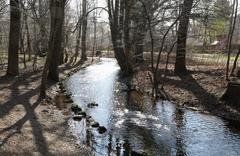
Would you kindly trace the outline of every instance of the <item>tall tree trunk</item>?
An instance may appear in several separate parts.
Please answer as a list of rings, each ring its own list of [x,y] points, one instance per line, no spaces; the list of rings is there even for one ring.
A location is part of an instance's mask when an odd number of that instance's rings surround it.
[[[146,30],[147,21],[144,13],[144,9],[142,7],[138,8],[135,9],[138,9],[138,12],[135,12],[133,20],[135,24],[134,35],[134,47],[135,59],[136,63],[140,63],[144,61],[143,50],[144,52],[144,41]]]
[[[175,73],[180,74],[182,74],[187,73],[186,64],[186,45],[188,29],[189,21],[190,16],[193,3],[193,0],[184,0],[183,6],[182,8],[178,31],[177,47],[176,54],[175,69]]]
[[[62,37],[60,38],[62,38],[60,43],[61,43],[59,55],[59,65],[65,64],[64,63],[64,50],[66,46],[68,43],[67,44],[68,40],[68,35],[66,31],[67,30],[62,29]]]
[[[51,30],[52,32],[56,31],[56,33],[52,41],[49,41],[50,44],[53,44],[54,48],[55,49],[50,49],[48,52],[52,53],[51,61],[50,62],[51,66],[49,66],[49,70],[48,77],[49,80],[58,81],[59,81],[59,70],[58,68],[59,64],[59,60],[61,48],[62,40],[64,17],[65,0],[64,2],[60,2],[52,0],[53,1],[51,13]]]
[[[37,41],[36,26],[36,22],[34,19],[33,24],[33,35],[34,33],[33,37],[34,35],[33,41],[34,39],[33,43],[34,45],[33,49],[35,54],[34,57],[32,67],[33,67],[33,71],[34,71],[37,64],[37,60],[39,52],[38,54],[39,51],[38,48],[37,44],[38,45]]]
[[[78,22],[79,20],[77,27],[77,32],[78,32],[76,36],[76,41],[75,52],[73,56],[71,57],[70,62],[71,63],[75,64],[79,55],[80,45],[82,30],[82,16],[83,18],[82,13],[82,9],[79,10],[79,15]],[[79,2],[80,4],[78,5],[82,6],[82,4],[80,0]]]
[[[118,1],[120,0],[116,0],[115,2],[115,6],[113,9],[113,1],[109,0],[108,1],[109,18],[111,34],[113,47],[115,55],[115,57],[117,60],[123,74],[124,75],[126,76],[131,74],[132,72],[132,68],[130,64],[129,57],[128,59],[127,55],[124,50],[122,38],[123,36],[123,25],[127,25],[125,24],[124,23],[124,17],[123,19],[124,13],[124,0]]]
[[[208,23],[207,19],[205,19],[204,24],[204,34],[203,38],[204,36],[203,43],[203,52],[205,53],[206,52],[207,42],[207,31],[208,27],[207,24],[208,26],[207,21]]]
[[[25,70],[27,68],[26,61],[26,54],[24,44],[25,38],[24,23],[25,23],[24,20],[25,19],[21,20],[21,24],[20,39],[20,47],[19,48],[20,54],[23,54],[23,63]]]
[[[126,0],[124,0],[125,9],[124,20],[125,18],[124,23],[124,39],[125,49],[124,49],[127,61],[128,63],[130,60],[130,51],[131,47],[130,42],[130,30],[129,25],[130,21],[130,17],[129,17],[130,15],[132,3],[132,1]]]
[[[20,6],[19,0],[10,0],[10,30],[9,39],[8,58],[8,62],[7,75],[14,76],[19,74],[19,67],[18,63],[19,55],[18,56],[19,46],[21,21],[21,17]]]
[[[234,0],[233,5],[232,11],[232,15],[230,24],[230,28],[228,36],[228,45],[227,43],[228,53],[227,63],[226,72],[226,77],[227,81],[229,79],[229,75],[230,61],[231,54],[232,40],[235,27],[236,23],[237,16],[238,10],[238,0]]]
[[[82,18],[82,31],[81,46],[82,50],[81,57],[81,63],[82,63],[87,60],[86,47],[86,43],[87,27],[88,23],[87,18],[87,0],[83,0],[82,5],[82,15],[83,13]]]
[[[143,53],[144,47],[144,33],[146,32],[139,31],[135,31],[134,36],[135,34],[135,46],[134,44],[135,48],[135,51],[136,63],[140,63],[144,61]]]
[[[46,90],[47,74],[49,79],[57,81],[59,80],[58,61],[59,61],[58,56],[59,58],[59,52],[61,47],[62,35],[62,31],[64,19],[64,15],[65,5],[66,0],[59,1],[55,0],[50,0],[51,23],[51,27],[49,43],[47,58],[44,67],[42,77],[41,87],[40,96],[44,98],[46,95]],[[51,67],[50,65],[51,63]]]
[[[24,15],[25,27],[27,35],[27,48],[26,49],[28,53],[28,61],[31,61],[32,57],[31,54],[32,56],[32,49],[30,35],[28,24],[28,19],[27,15]]]
[[[240,55],[240,49],[239,47],[238,52],[235,58],[232,70],[230,76],[234,76],[234,73],[237,66],[238,59]]]
[[[79,24],[77,37],[75,50],[74,59],[73,63],[75,63],[79,55],[79,51],[80,47],[79,49],[80,45],[80,41],[82,30],[81,32],[82,28],[82,22],[79,23]]]
[[[64,63],[64,47],[62,43],[61,49],[59,55],[59,65],[65,64]]]
[[[43,3],[47,3],[46,2],[42,0],[38,0],[39,6],[39,14],[40,18],[39,19],[39,24],[38,22],[40,29],[40,35],[39,42],[40,40],[38,47],[39,45],[40,52],[39,50],[40,54],[43,54],[47,52],[48,46],[48,42],[47,35],[48,37],[46,30],[46,16],[44,15],[45,13],[44,7],[46,7],[46,4]]]
[[[97,25],[96,12],[94,12],[94,35],[93,44],[92,55],[92,63],[94,59],[93,58],[94,58],[94,54],[96,49],[96,38],[97,36],[96,35],[97,31],[96,33],[97,29]]]

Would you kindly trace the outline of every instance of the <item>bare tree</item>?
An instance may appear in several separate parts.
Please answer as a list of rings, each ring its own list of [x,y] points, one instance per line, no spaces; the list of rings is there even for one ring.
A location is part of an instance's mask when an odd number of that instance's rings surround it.
[[[143,56],[144,44],[144,40],[146,32],[147,20],[144,10],[140,3],[135,3],[133,7],[134,11],[135,10],[132,14],[132,18],[131,18],[134,24],[133,36],[134,44],[134,55],[136,63],[139,63],[143,62],[144,58]]]
[[[159,99],[157,98],[167,99],[167,97],[163,89],[163,87],[161,89],[159,88],[161,77],[159,71],[159,67],[161,58],[164,48],[167,37],[169,33],[174,27],[178,21],[179,19],[179,17],[175,17],[177,18],[172,22],[170,26],[168,26],[166,30],[163,32],[163,36],[160,42],[160,48],[157,57],[156,65],[155,66],[154,53],[155,44],[154,40],[154,36],[153,32],[154,26],[152,26],[153,21],[154,17],[152,15],[151,11],[153,10],[151,5],[150,7],[142,0],[139,1],[142,3],[144,9],[144,13],[146,14],[148,28],[150,37],[151,49],[151,73],[148,73],[152,86],[152,98],[155,100]],[[170,56],[170,53],[173,49],[175,45],[175,42],[171,47],[169,54]],[[166,77],[164,77],[162,86],[163,86],[164,82],[164,81]],[[167,10],[163,9],[163,13],[164,12]],[[167,59],[167,63],[168,65],[168,61]]]
[[[125,5],[129,2],[128,1],[120,0],[115,0],[113,3],[113,0],[108,0],[108,7],[109,19],[111,34],[113,47],[114,49],[115,56],[117,60],[123,74],[124,75],[130,75],[132,72],[132,67],[130,63],[129,56],[128,52],[126,52],[123,43],[124,43],[123,39],[123,35],[124,29],[126,33],[127,32],[129,24],[128,21],[124,21],[124,17],[129,16],[124,13],[129,13],[124,10],[127,9],[123,6]],[[125,40],[126,38],[128,36],[125,36]]]
[[[48,3],[48,1],[46,0],[38,0],[38,10],[39,14],[37,18],[37,22],[39,26],[40,31],[39,42],[38,46],[40,51],[39,52],[41,55],[45,53],[46,53],[46,52],[48,48],[48,37],[47,32],[48,34],[47,27],[46,29],[47,25],[48,17],[46,15],[48,8],[46,8]]]
[[[230,60],[231,54],[232,40],[235,27],[236,23],[236,21],[238,10],[238,0],[234,0],[232,8],[232,14],[230,27],[228,37],[227,51],[228,53],[227,63],[226,72],[226,78],[228,81],[229,77]]]
[[[87,60],[86,47],[87,27],[88,23],[87,18],[87,0],[83,0],[82,3],[82,31],[81,46],[82,50],[80,51],[82,52],[81,55],[81,63],[86,61]]]
[[[181,16],[180,18],[178,32],[177,37],[178,35],[177,44],[176,56],[175,69],[175,73],[179,74],[180,73],[182,74],[187,73],[186,62],[186,45],[188,28],[190,16],[193,4],[193,0],[184,0],[184,2],[182,6]]]
[[[82,10],[80,10],[79,13],[78,22],[79,20],[77,27],[77,36],[76,40],[75,53],[73,57],[74,57],[73,60],[74,58],[73,63],[75,63],[77,59],[77,58],[79,55],[80,44],[80,40],[82,32]],[[80,5],[81,7],[81,2]]]
[[[18,63],[19,55],[18,57],[19,45],[20,37],[21,21],[21,17],[20,4],[19,0],[10,0],[10,28],[9,41],[8,58],[8,62],[7,75],[14,76],[14,75],[18,75],[19,71],[18,70]]]
[[[97,13],[95,9],[93,18],[94,30],[93,44],[92,53],[92,63],[94,59],[93,59],[96,48],[96,44],[97,32]]]
[[[45,91],[46,89],[47,75],[49,79],[56,81],[60,80],[59,79],[58,63],[59,59],[59,52],[61,48],[62,35],[62,31],[64,20],[64,16],[65,6],[66,0],[59,1],[57,0],[50,0],[50,5],[51,23],[51,27],[49,43],[48,52],[47,58],[45,63],[43,72],[42,76],[41,89],[41,94],[40,92],[41,97],[45,97],[46,95]],[[50,65],[51,63],[51,67]]]
[[[51,63],[50,61],[51,66],[49,66],[49,68],[48,79],[56,81],[60,80],[59,79],[59,73],[58,69],[60,58],[61,47],[62,42],[64,17],[65,6],[65,2],[66,0],[62,1],[64,2],[53,1],[51,5],[50,3],[51,17],[51,29],[54,29],[50,31],[52,32],[56,31],[56,34],[52,35],[55,37],[51,38],[50,36],[51,41],[50,39],[49,43],[53,42],[52,43],[54,47],[53,49],[49,49],[48,53],[52,53],[53,57],[51,57]],[[55,35],[57,36],[54,36]],[[54,52],[51,52],[52,51]]]

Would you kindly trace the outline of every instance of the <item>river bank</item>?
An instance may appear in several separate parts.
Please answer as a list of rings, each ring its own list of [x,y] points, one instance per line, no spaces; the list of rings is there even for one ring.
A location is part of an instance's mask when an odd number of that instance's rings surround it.
[[[103,58],[100,63],[88,67],[84,70],[78,72],[72,76],[66,81],[65,86],[66,90],[70,94],[73,101],[88,117],[83,117],[77,121],[70,118],[69,122],[70,128],[78,143],[90,147],[96,156],[111,155],[121,156],[122,155],[147,155],[151,156],[182,155],[187,155],[191,156],[200,155],[230,155],[235,156],[239,155],[240,131],[228,122],[220,118],[213,115],[187,109],[179,105],[166,101],[160,101],[155,104],[152,103],[151,98],[133,89],[129,91],[124,80],[119,73],[120,70],[115,59],[107,59]],[[92,120],[98,123],[108,130],[104,133],[99,133],[98,128],[90,124]],[[95,107],[89,107],[89,103],[96,103]]]
[[[225,79],[225,65],[216,65],[209,63],[201,63],[191,60],[187,66],[189,72],[188,75],[182,76],[176,75],[174,72],[174,64],[170,62],[166,78],[164,79],[159,79],[159,82],[165,81],[164,90],[170,98],[171,102],[189,109],[207,114],[213,114],[221,117],[228,120],[231,120],[240,122],[240,108],[237,106],[230,106],[223,103],[220,100],[226,89],[228,83]],[[151,83],[148,74],[150,67],[149,63],[145,63],[139,67],[134,74],[132,84],[136,86],[141,91],[147,93],[151,92]],[[165,65],[161,63],[160,68],[160,73],[165,73]]]
[[[0,118],[0,155],[87,155],[91,155],[90,149],[76,144],[75,139],[69,131],[67,122],[69,118],[67,114],[67,110],[60,110],[55,106],[54,99],[57,93],[57,84],[48,84],[47,94],[48,98],[42,101],[39,97],[39,86],[41,81],[42,67],[33,71],[27,71],[21,74],[20,76],[13,78],[2,76],[0,77]],[[84,64],[80,67],[64,66],[66,65],[60,66],[60,76],[62,80],[73,71],[91,65],[91,59]]]
[[[103,59],[100,63],[89,66],[91,62],[87,62],[82,68],[87,67],[86,69],[79,71],[77,69],[66,66],[61,67],[61,76],[62,80],[71,75],[72,75],[66,82],[65,86],[68,92],[71,93],[71,99],[85,111],[89,115],[102,126],[107,127],[107,132],[103,134],[99,134],[95,129],[87,126],[85,120],[79,121],[73,121],[69,109],[59,110],[54,103],[54,98],[57,94],[58,89],[58,85],[49,84],[48,94],[49,98],[44,101],[39,100],[38,96],[41,73],[41,69],[32,72],[28,72],[16,78],[1,77],[0,92],[1,96],[0,101],[0,143],[0,155],[38,155],[90,155],[94,154],[101,155],[108,153],[119,155],[123,153],[127,155],[134,153],[146,153],[152,155],[159,155],[156,153],[161,153],[164,155],[175,155],[179,153],[190,155],[195,155],[201,153],[205,155],[216,153],[220,154],[230,150],[233,156],[239,154],[239,129],[233,127],[226,122],[214,116],[205,114],[214,114],[214,110],[218,113],[222,111],[217,99],[223,93],[226,82],[224,84],[224,70],[219,67],[203,66],[188,66],[191,74],[185,77],[181,77],[174,75],[171,64],[166,81],[165,89],[175,104],[168,102],[159,102],[154,106],[150,99],[145,97],[137,92],[126,92],[126,87],[119,76],[119,68],[115,59]],[[141,72],[135,72],[132,83],[142,92],[148,92],[151,87],[147,76],[148,66],[141,66]],[[96,102],[99,106],[92,108],[88,107],[89,102]],[[203,150],[208,148],[211,145],[211,151]]]

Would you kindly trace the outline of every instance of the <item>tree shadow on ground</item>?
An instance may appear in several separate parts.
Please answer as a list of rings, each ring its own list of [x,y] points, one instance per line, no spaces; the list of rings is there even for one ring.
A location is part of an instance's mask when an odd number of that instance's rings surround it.
[[[166,80],[167,84],[172,85],[177,87],[188,91],[192,93],[198,100],[201,105],[207,110],[211,112],[215,110],[218,103],[218,98],[213,94],[204,89],[197,81],[197,80],[193,78],[191,74],[186,74],[188,75],[179,75],[177,76],[181,79],[180,80],[172,79],[167,76]],[[172,72],[170,75],[171,76],[172,75],[173,76]]]
[[[42,74],[42,68],[32,71],[27,72],[17,77],[12,77],[4,76],[0,77],[0,91],[9,91],[9,96],[7,101],[3,103],[0,103],[0,118],[2,119],[11,113],[14,109],[14,107],[18,105],[23,106],[25,112],[24,116],[13,124],[8,127],[0,129],[0,134],[7,134],[0,143],[0,149],[8,142],[10,138],[17,134],[20,134],[23,127],[29,120],[32,130],[32,134],[34,138],[35,144],[39,153],[42,155],[51,155],[48,148],[48,145],[43,133],[43,129],[39,121],[35,110],[39,105],[42,101],[39,96],[40,91],[40,87],[39,87]],[[71,66],[66,64],[58,69],[61,73],[66,70],[70,70],[79,66]],[[48,81],[47,89],[51,87],[55,82]]]
[[[197,70],[189,71],[190,74],[205,74],[209,76],[215,77],[219,76],[223,76],[224,74],[223,70],[217,69],[213,69],[209,70]]]
[[[12,77],[4,76],[0,77],[0,94],[2,92],[8,91],[7,96],[8,101],[0,102],[0,119],[3,119],[4,117],[8,117],[9,114],[14,111],[15,106],[23,106],[24,111],[25,115],[13,124],[11,126],[9,123],[8,127],[0,128],[0,134],[6,134],[0,141],[0,150],[6,144],[7,144],[10,138],[18,134],[21,134],[21,131],[26,123],[29,121],[32,129],[32,134],[34,138],[35,144],[38,151],[41,155],[52,155],[49,151],[49,147],[43,133],[44,131],[40,121],[39,121],[36,113],[36,109],[42,101],[39,96],[40,91],[40,87],[39,87],[42,74],[42,67],[34,71],[29,71],[21,75],[16,77]],[[80,64],[73,65],[65,64],[59,68],[59,72],[62,73],[67,70],[69,70],[83,66]],[[56,83],[48,81],[47,89]],[[37,83],[34,85],[31,83]],[[66,134],[66,131],[62,132]]]
[[[6,144],[10,138],[16,134],[21,133],[21,130],[26,122],[28,121],[30,122],[35,143],[39,153],[43,155],[50,155],[46,141],[46,140],[43,134],[43,130],[35,112],[35,110],[41,102],[41,100],[38,96],[39,92],[39,88],[38,85],[32,87],[30,83],[36,81],[41,77],[41,73],[40,75],[38,70],[33,72],[31,72],[27,73],[15,78],[9,78],[5,76],[0,78],[1,82],[2,83],[0,89],[4,88],[3,84],[10,83],[11,85],[9,89],[11,93],[10,94],[9,100],[1,104],[0,105],[0,118],[3,118],[9,114],[13,109],[16,105],[22,105],[25,111],[25,115],[20,119],[16,122],[8,127],[1,129],[0,130],[0,134],[7,133],[9,134],[1,141],[0,148],[4,146],[4,144]],[[30,86],[33,88],[26,90],[28,91],[24,93],[23,94],[21,89],[18,88],[23,87],[28,87]],[[35,100],[31,100],[35,96],[36,96]]]

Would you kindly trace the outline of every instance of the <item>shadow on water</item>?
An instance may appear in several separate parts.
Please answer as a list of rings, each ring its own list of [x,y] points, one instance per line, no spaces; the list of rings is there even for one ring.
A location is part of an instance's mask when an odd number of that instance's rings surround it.
[[[182,156],[186,155],[186,153],[183,140],[184,137],[181,132],[184,127],[184,111],[180,108],[176,107],[173,115],[175,116],[173,118],[176,125],[176,130],[177,128],[176,135],[176,155],[178,156]]]
[[[111,59],[102,59],[101,63],[89,67],[72,76],[66,84],[68,89],[73,95],[73,100],[97,121],[108,129],[107,133],[103,134],[99,134],[96,129],[89,127],[85,119],[80,122],[70,120],[69,124],[73,133],[78,139],[78,143],[88,145],[98,156],[107,155],[128,156],[133,155],[142,155],[161,156],[176,155],[180,156],[185,155],[234,155],[240,155],[240,133],[238,128],[232,129],[227,123],[216,117],[202,114],[183,109],[176,106],[169,102],[165,101],[159,102],[155,105],[152,104],[150,99],[138,92],[124,92],[127,86],[118,79],[119,68],[115,60]],[[94,108],[88,108],[87,104],[91,102],[96,102],[100,105]]]

